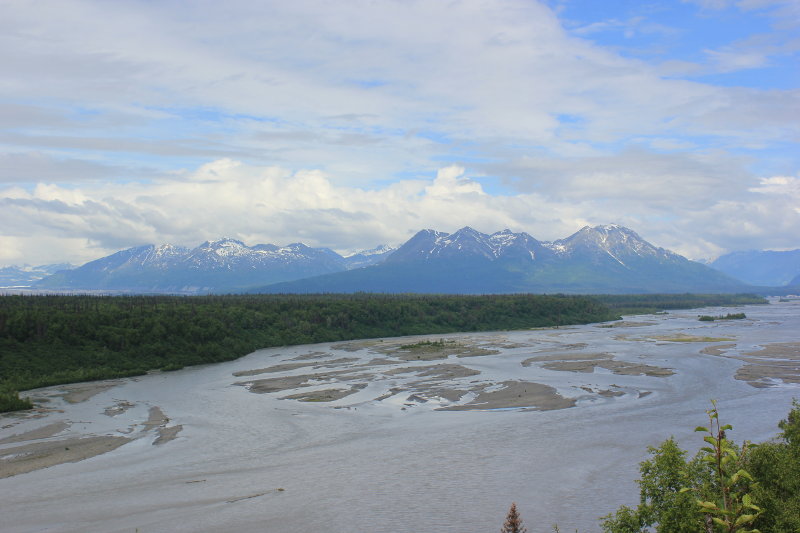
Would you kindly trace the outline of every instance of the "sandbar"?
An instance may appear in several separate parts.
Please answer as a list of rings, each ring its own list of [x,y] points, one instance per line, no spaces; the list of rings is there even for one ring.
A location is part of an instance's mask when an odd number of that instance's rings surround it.
[[[450,380],[472,376],[481,374],[479,371],[455,364],[440,364],[438,365],[401,367],[388,370],[382,373],[386,376],[391,376],[414,373],[419,377],[426,377],[430,378],[428,381]]]
[[[259,394],[277,392],[308,386],[310,381],[321,381],[330,380],[336,378],[342,381],[368,379],[372,375],[363,373],[352,373],[348,370],[341,370],[312,374],[306,374],[300,375],[261,379],[250,382],[236,382],[235,385],[246,386],[250,392],[259,393]]]
[[[70,424],[64,421],[59,421],[43,426],[39,428],[18,434],[15,434],[0,440],[0,445],[42,439],[51,437],[70,427]]]
[[[446,359],[451,356],[464,357],[473,357],[498,354],[499,350],[491,350],[474,345],[458,343],[450,340],[441,340],[437,342],[426,343],[424,340],[423,343],[402,345],[397,348],[395,354],[400,360],[409,361],[421,360],[426,361],[442,359]]]
[[[634,327],[642,327],[646,326],[655,325],[657,322],[646,322],[624,321],[615,322],[606,324],[602,324],[595,327],[602,328],[611,328]]]
[[[234,372],[233,375],[237,377],[258,375],[265,373],[274,373],[288,371],[306,367],[321,368],[327,368],[350,362],[358,361],[358,358],[340,358],[324,362],[317,361],[311,362],[286,363],[274,365],[269,367]]]
[[[292,399],[307,402],[332,402],[348,396],[365,388],[367,385],[362,383],[351,386],[346,389],[326,389],[300,393],[287,396],[280,399]]]
[[[761,350],[746,353],[746,355],[751,355],[761,357],[775,357],[785,359],[800,360],[800,342],[788,342],[784,343],[773,343],[764,345]]]
[[[157,430],[158,436],[152,444],[155,445],[161,445],[171,441],[175,439],[178,433],[183,429],[183,425],[174,425],[176,426],[164,427],[159,427]]]
[[[0,478],[5,478],[69,462],[76,462],[111,451],[129,442],[129,438],[117,436],[94,436],[88,437],[64,439],[48,441],[36,442],[2,450],[0,457]]]
[[[668,335],[660,335],[649,337],[646,339],[635,339],[638,340],[649,340],[649,339],[661,341],[674,342],[718,342],[731,341],[735,339],[724,337],[718,337],[698,336],[679,333],[678,334]]]
[[[479,410],[518,408],[532,410],[551,410],[567,408],[575,406],[575,399],[562,397],[553,387],[538,383],[514,381],[505,381],[499,384],[504,388],[499,390],[481,391],[475,399],[465,404],[445,407],[438,409],[448,411]]]
[[[727,351],[735,347],[737,344],[722,344],[724,345],[711,346],[703,348],[700,352],[706,355],[713,355],[718,356],[722,355]]]
[[[62,397],[69,403],[73,404],[83,402],[98,394],[117,386],[121,384],[121,381],[100,381],[96,382],[81,383],[61,386],[63,392]]]
[[[788,342],[766,344],[759,350],[748,352],[741,355],[735,354],[726,355],[725,350],[736,345],[725,345],[706,348],[700,352],[706,354],[726,357],[739,360],[745,364],[737,370],[734,376],[737,380],[744,381],[753,387],[762,388],[774,386],[778,380],[787,383],[800,383],[800,342]]]
[[[104,413],[107,416],[113,417],[125,413],[129,409],[135,406],[135,404],[125,401],[118,401],[115,405],[105,408]]]
[[[641,363],[633,363],[615,360],[612,354],[606,353],[591,353],[585,354],[574,353],[570,354],[554,354],[535,357],[524,360],[521,364],[526,367],[535,362],[543,362],[541,366],[547,370],[593,373],[597,367],[608,370],[617,375],[645,375],[651,377],[667,377],[675,374],[672,369],[649,365]]]

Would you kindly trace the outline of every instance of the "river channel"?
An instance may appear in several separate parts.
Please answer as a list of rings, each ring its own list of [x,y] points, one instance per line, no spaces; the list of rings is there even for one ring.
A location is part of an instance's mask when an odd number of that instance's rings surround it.
[[[732,439],[762,441],[772,437],[800,391],[800,301],[771,301],[770,305],[700,309],[627,317],[621,322],[508,332],[466,333],[308,345],[261,350],[235,361],[121,380],[47,388],[28,392],[42,408],[27,414],[0,417],[0,530],[7,532],[219,532],[223,531],[302,532],[498,532],[510,504],[515,501],[530,533],[547,532],[557,523],[562,531],[599,532],[598,518],[624,504],[637,504],[638,463],[648,457],[647,449],[673,435],[685,449],[697,450],[702,440],[692,429],[707,422],[705,411],[715,398],[723,423],[733,424]],[[746,312],[746,320],[698,321],[698,316]]]

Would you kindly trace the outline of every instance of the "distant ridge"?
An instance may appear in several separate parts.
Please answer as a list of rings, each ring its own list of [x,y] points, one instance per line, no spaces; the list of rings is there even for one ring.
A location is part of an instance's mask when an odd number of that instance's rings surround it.
[[[263,287],[254,291],[276,293],[344,292],[481,293],[547,292],[582,293],[730,292],[740,292],[749,289],[746,285],[706,266],[689,260],[673,252],[651,245],[630,229],[615,224],[583,228],[568,238],[549,242],[541,242],[526,233],[514,233],[508,230],[486,235],[467,226],[451,234],[428,229],[420,231],[398,249],[382,263],[366,269],[335,273]]]
[[[261,244],[250,247],[235,239],[223,238],[215,241],[207,241],[192,249],[165,244],[160,246],[146,245],[127,249],[91,262],[73,270],[58,272],[35,283],[35,287],[41,289],[114,290],[136,292],[181,292],[195,293],[240,291],[244,288],[323,274],[376,263],[392,252],[392,248],[384,246],[346,258],[327,248],[312,248],[298,242],[284,246]]]
[[[556,293],[742,292],[749,289],[747,285],[722,273],[647,242],[631,229],[614,224],[583,228],[567,238],[550,242],[540,241],[525,232],[516,233],[507,229],[487,235],[467,226],[451,234],[430,229],[420,231],[397,249],[383,245],[344,257],[327,248],[313,248],[300,243],[279,246],[272,244],[246,245],[239,240],[228,238],[205,242],[192,249],[169,245],[134,247],[88,263],[76,269],[60,271],[35,283],[38,289],[126,291],[136,293],[164,292],[183,293],[236,292],[313,292],[460,293],[464,294],[525,292]]]
[[[800,250],[782,251],[737,251],[722,256],[708,265],[746,283],[754,285],[771,286],[796,285],[800,276]]]
[[[22,266],[9,266],[0,268],[0,288],[29,287],[36,282],[58,271],[74,268],[72,264],[65,263],[56,264],[33,266],[26,265]]]

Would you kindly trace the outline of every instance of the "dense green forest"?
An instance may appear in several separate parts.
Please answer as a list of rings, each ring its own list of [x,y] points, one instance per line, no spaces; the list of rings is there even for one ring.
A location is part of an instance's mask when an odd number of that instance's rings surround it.
[[[365,338],[471,331],[508,330],[615,320],[622,314],[668,309],[765,302],[753,296],[689,295],[566,296],[562,295],[486,295],[482,296],[353,294],[347,295],[114,296],[62,295],[0,295],[0,412],[31,406],[17,397],[17,391],[64,383],[138,375],[154,369],[175,370],[184,366],[232,360],[260,348]]]
[[[767,302],[764,298],[750,294],[690,294],[662,294],[656,295],[644,294],[634,295],[630,294],[610,295],[602,295],[594,297],[619,314],[638,314],[653,313],[665,310],[676,309],[685,309],[706,307],[731,306],[757,304],[766,304]]]

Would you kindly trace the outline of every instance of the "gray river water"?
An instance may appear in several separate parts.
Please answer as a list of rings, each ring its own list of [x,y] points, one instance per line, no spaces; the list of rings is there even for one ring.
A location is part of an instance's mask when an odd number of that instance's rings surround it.
[[[778,421],[788,414],[792,397],[800,397],[800,385],[773,375],[750,383],[734,378],[746,354],[777,343],[788,353],[769,357],[800,364],[794,344],[800,342],[800,300],[769,305],[695,310],[626,318],[627,325],[612,328],[593,325],[527,331],[445,335],[452,343],[497,347],[499,354],[405,363],[374,344],[325,344],[261,350],[233,362],[121,380],[84,401],[65,402],[63,386],[32,392],[33,397],[48,398],[47,409],[35,417],[4,416],[0,422],[0,458],[21,453],[8,438],[62,421],[64,430],[36,441],[54,442],[67,437],[114,435],[138,437],[107,453],[0,479],[0,530],[7,532],[60,531],[90,532],[243,531],[284,532],[489,532],[499,530],[511,501],[516,502],[530,533],[546,532],[557,523],[562,531],[599,532],[598,518],[624,504],[637,504],[638,463],[647,457],[647,447],[674,435],[683,447],[696,451],[702,440],[692,429],[707,422],[705,411],[716,398],[723,422],[733,424],[732,439],[762,441],[776,434]],[[426,398],[412,398],[410,392],[422,369],[446,363],[473,370],[474,374],[453,379],[462,385],[502,388],[499,383],[517,380],[547,385],[576,406],[552,410],[479,408],[459,411],[437,410],[474,401],[477,393],[449,401],[429,392]],[[670,376],[620,373],[599,366],[580,372],[545,367],[555,354],[599,354],[610,354],[615,361],[673,370]],[[297,387],[260,394],[253,392],[256,379],[308,374],[309,366],[258,374],[274,365],[305,361],[331,366],[313,371],[346,370]],[[354,393],[331,401],[281,399],[299,391],[341,388],[360,382]],[[169,419],[160,426],[180,429],[175,439],[154,446],[156,436],[144,423],[157,406]],[[696,315],[746,312],[748,319],[699,323]],[[417,374],[402,374],[408,366],[420,368]],[[724,346],[720,355],[701,349]]]

